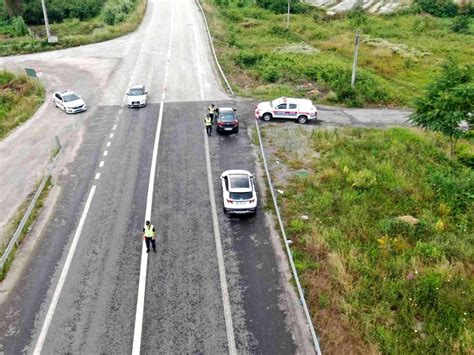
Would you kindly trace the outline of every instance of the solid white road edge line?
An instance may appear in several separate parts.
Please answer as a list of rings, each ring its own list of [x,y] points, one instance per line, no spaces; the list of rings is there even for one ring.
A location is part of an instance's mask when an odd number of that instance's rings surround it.
[[[141,348],[142,327],[143,321],[144,306],[147,272],[148,253],[147,255],[145,243],[142,243],[142,255],[140,267],[140,271],[138,292],[134,330],[133,344],[132,351],[132,355],[139,355]],[[163,111],[164,102],[161,102],[155,138],[151,167],[146,206],[145,221],[151,219],[151,214],[155,176],[157,158],[161,127],[162,123]]]
[[[79,239],[81,235],[90,206],[95,193],[96,187],[94,184],[91,189],[82,214],[75,234],[64,265],[55,290],[40,333],[33,352],[34,355],[38,355],[41,353],[49,328],[65,282]]]
[[[205,142],[205,149],[207,173],[211,207],[215,243],[217,256],[220,281],[225,322],[229,354],[233,355],[237,354],[233,326],[232,315],[229,298],[225,267],[224,258],[223,254],[219,227],[215,199],[214,188],[213,183],[207,132],[203,129]],[[193,29],[195,49],[197,56],[197,75],[200,88],[201,100],[204,100],[204,92],[202,78],[202,66],[200,52],[197,43],[197,35],[196,31],[197,25],[194,24]]]
[[[216,248],[220,281],[222,294],[224,314],[229,351],[231,355],[237,354],[233,327],[232,316],[229,298],[226,276],[224,260],[221,241],[216,209],[214,189],[213,185],[208,140],[207,132],[203,131],[205,139],[206,161],[208,181],[212,215],[213,221],[213,225]]]

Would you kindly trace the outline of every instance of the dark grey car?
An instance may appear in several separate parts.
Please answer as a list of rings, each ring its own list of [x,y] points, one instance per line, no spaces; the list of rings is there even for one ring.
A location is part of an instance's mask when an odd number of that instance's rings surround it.
[[[239,127],[239,123],[236,112],[237,109],[224,107],[221,107],[216,109],[215,119],[216,127],[217,132],[224,133],[238,133]]]

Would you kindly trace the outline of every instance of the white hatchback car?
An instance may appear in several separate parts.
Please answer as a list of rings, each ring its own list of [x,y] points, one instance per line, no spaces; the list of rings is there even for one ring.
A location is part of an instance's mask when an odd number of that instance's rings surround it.
[[[61,91],[53,93],[53,101],[56,107],[61,108],[64,112],[68,113],[76,113],[86,111],[87,107],[86,103],[82,100],[80,96],[71,90]]]
[[[254,183],[254,176],[249,172],[245,170],[227,170],[222,173],[221,178],[223,195],[224,213],[246,214],[249,213],[255,214],[257,207],[257,196]]]
[[[295,119],[300,123],[304,124],[310,120],[315,120],[317,117],[317,110],[310,100],[306,99],[301,99],[281,97],[272,101],[259,103],[255,111],[255,115],[257,119],[261,119],[265,121],[269,121],[273,118]]]
[[[137,108],[146,106],[147,102],[147,94],[148,94],[146,90],[145,85],[132,85],[127,93],[127,103],[128,107],[137,107]]]

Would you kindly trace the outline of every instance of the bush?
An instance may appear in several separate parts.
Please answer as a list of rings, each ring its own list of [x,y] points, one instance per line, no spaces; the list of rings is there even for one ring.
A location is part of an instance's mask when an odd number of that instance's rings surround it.
[[[418,6],[420,11],[423,12],[428,13],[436,17],[455,17],[458,13],[458,6],[451,0],[416,0],[415,4]]]
[[[102,15],[106,24],[110,25],[114,25],[121,22],[125,19],[127,14],[133,9],[134,5],[133,1],[127,0],[114,0],[106,3],[102,11]]]
[[[254,66],[262,59],[262,55],[254,52],[246,51],[240,51],[236,59],[235,60],[236,64],[243,68],[253,67]]]
[[[256,2],[257,6],[270,10],[276,13],[286,13],[288,10],[288,0],[256,0]],[[290,8],[292,13],[294,13],[295,9],[299,9],[298,8],[297,4],[299,4],[299,0],[291,0],[291,4]]]
[[[104,1],[96,0],[83,0],[79,1],[57,0],[46,1],[48,12],[48,17],[51,23],[59,23],[68,18],[78,18],[81,20],[92,18],[98,15],[104,5]],[[42,9],[40,1],[32,0],[26,0],[22,6],[23,17],[26,23],[33,25],[37,25],[44,24],[44,21]],[[106,4],[107,4],[111,1],[109,0]]]
[[[274,66],[268,66],[267,68],[266,66],[262,73],[262,78],[267,82],[274,83],[278,81],[280,79],[281,75],[281,70]]]
[[[453,22],[451,26],[451,30],[454,32],[459,33],[469,34],[470,32],[469,23],[470,25],[470,20],[468,16],[458,16],[453,19]]]
[[[24,20],[21,16],[17,16],[19,17],[14,17],[12,21],[12,25],[14,29],[15,34],[18,36],[23,36],[28,34],[28,29]]]
[[[356,9],[349,11],[347,15],[351,28],[356,29],[362,29],[367,27],[369,20],[368,16],[367,15],[364,10],[360,8],[356,8]]]

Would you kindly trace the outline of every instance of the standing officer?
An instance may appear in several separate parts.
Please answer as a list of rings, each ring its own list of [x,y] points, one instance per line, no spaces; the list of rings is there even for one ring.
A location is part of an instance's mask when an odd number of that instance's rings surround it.
[[[150,249],[150,242],[151,244],[154,252],[156,253],[155,234],[155,227],[149,222],[151,221],[146,221],[144,228],[143,227],[144,238],[146,245],[147,251],[145,252],[149,253]]]
[[[215,113],[216,109],[214,105],[215,104],[211,104],[208,109],[208,113],[211,119],[211,121],[212,123],[215,119]]]
[[[212,118],[210,114],[208,114],[204,119],[204,121],[206,128],[207,135],[210,136],[212,135]]]

